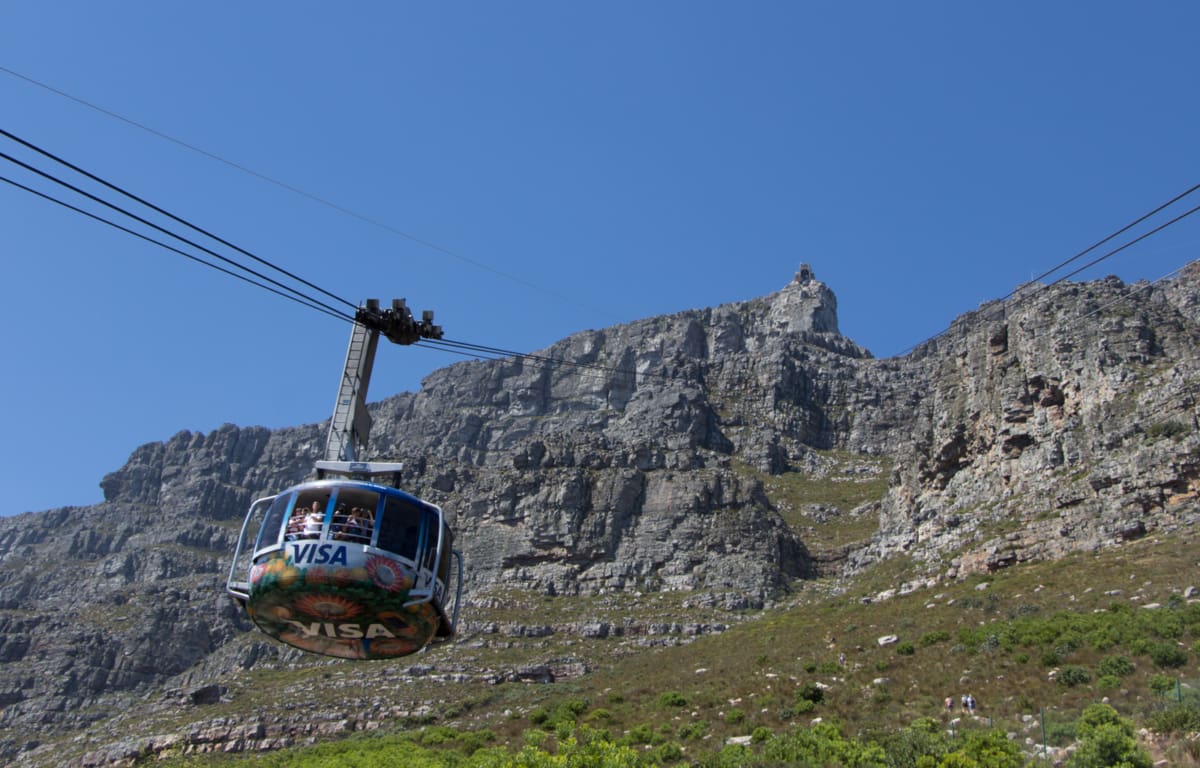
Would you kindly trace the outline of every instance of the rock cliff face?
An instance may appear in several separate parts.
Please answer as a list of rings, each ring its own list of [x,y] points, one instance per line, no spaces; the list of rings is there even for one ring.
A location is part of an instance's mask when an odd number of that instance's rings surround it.
[[[878,360],[838,332],[835,294],[804,264],[784,289],[764,298],[576,334],[529,358],[455,364],[428,376],[419,392],[401,394],[374,405],[373,447],[381,457],[405,460],[407,488],[449,511],[467,564],[465,631],[496,631],[486,612],[496,587],[570,596],[687,591],[728,609],[761,607],[819,568],[802,535],[785,524],[763,478],[820,471],[825,450],[889,459],[894,468],[887,494],[866,511],[879,516],[879,532],[832,561],[851,571],[903,551],[926,573],[949,577],[1100,546],[1194,522],[1200,508],[1200,437],[1195,407],[1200,390],[1200,270],[1195,265],[1170,283],[1125,285],[1116,279],[1032,288],[1016,299],[982,307],[903,358]],[[187,433],[136,449],[125,466],[103,478],[104,504],[0,518],[0,757],[12,758],[47,734],[81,729],[106,715],[106,695],[166,685],[218,696],[223,673],[299,656],[266,642],[237,642],[250,628],[222,592],[230,554],[249,501],[304,480],[324,444],[324,424],[282,430],[227,426],[207,435]]]
[[[1200,332],[1196,320],[1200,268],[1195,264],[1169,285],[1125,285],[1116,279],[1046,288],[1010,306],[992,305],[958,321],[943,336],[920,347],[905,362],[924,392],[914,408],[914,439],[896,453],[896,475],[881,508],[881,534],[873,546],[860,553],[860,563],[903,549],[934,565],[946,561],[950,575],[1005,567],[1021,561],[1059,557],[1069,551],[1098,548],[1195,521],[1200,490],[1200,435],[1196,403],[1200,392]]]

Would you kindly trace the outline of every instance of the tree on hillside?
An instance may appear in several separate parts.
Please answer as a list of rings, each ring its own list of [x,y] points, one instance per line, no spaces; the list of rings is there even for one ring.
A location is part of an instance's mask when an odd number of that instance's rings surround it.
[[[1133,724],[1128,720],[1121,718],[1115,709],[1106,704],[1098,703],[1089,706],[1085,709],[1077,725],[1077,733],[1081,744],[1068,762],[1068,768],[1152,768],[1152,759],[1149,754],[1138,746],[1134,736]]]
[[[1008,739],[1004,732],[997,729],[985,731],[974,731],[967,733],[962,748],[947,754],[936,764],[938,768],[1023,768],[1027,762],[1017,744]]]

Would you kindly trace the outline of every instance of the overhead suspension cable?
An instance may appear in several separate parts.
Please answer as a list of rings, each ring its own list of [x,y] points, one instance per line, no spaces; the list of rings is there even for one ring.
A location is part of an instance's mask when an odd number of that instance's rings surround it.
[[[150,221],[74,185],[5,153],[0,150],[0,159],[4,159],[29,171],[113,210],[127,217],[180,241],[282,289],[321,306],[330,312],[340,314],[339,310],[294,288],[235,261],[191,240]]]
[[[559,362],[565,360],[561,358],[553,358],[499,348],[448,339],[438,339],[439,345],[478,352],[499,357],[518,357],[545,362]]]
[[[1196,213],[1200,208],[1200,204],[1184,213],[1122,245],[1054,281],[1051,285],[1056,285],[1105,260],[1125,249]]]
[[[145,235],[2,176],[1,181],[207,266],[337,319],[353,322],[355,318],[317,299],[239,263],[35,167],[0,151],[0,157],[173,238],[189,245],[282,289],[278,290]],[[0,127],[1,135],[151,209],[296,281],[352,308],[356,305],[148,201]],[[419,345],[485,360],[509,357],[520,359],[540,367],[565,365],[607,374],[638,375],[638,371],[592,363],[587,363],[446,339],[421,341]],[[1024,287],[1055,272],[1200,189],[1199,183],[1035,278],[1001,299],[1002,303],[1011,298]],[[1200,211],[1200,205],[1087,263],[1050,284],[1056,285]],[[671,380],[683,378],[660,372],[644,372],[639,375]],[[946,333],[948,329],[910,348],[905,353]],[[1018,298],[1013,304],[1020,303],[1027,295]]]
[[[588,370],[603,374],[611,374],[671,380],[684,380],[683,378],[660,372],[639,372],[634,369],[611,366],[595,363],[586,363],[563,358],[526,353],[445,339],[438,340],[422,340],[417,344],[483,360],[497,360],[508,357],[518,358],[535,366],[545,368],[560,366],[567,366],[582,370]]]
[[[419,238],[383,222],[378,221],[337,204],[297,187],[290,185],[283,181],[276,179],[271,176],[264,174],[223,157],[207,150],[200,148],[196,145],[188,143],[167,133],[159,131],[154,128],[120,114],[79,97],[57,88],[53,86],[4,66],[0,66],[0,72],[4,72],[33,85],[74,102],[100,113],[151,134],[168,142],[175,144],[204,156],[247,174],[276,186],[283,188],[288,191],[312,200],[317,203],[327,206],[331,209],[356,218],[361,221],[386,230],[403,238],[412,241],[416,244],[431,248],[431,249],[474,265],[515,282],[522,283],[531,288],[542,290],[547,293],[545,289],[528,282],[487,265],[463,256],[459,253],[452,252],[446,248]],[[1167,208],[1171,205],[1188,196],[1197,190],[1200,190],[1200,185],[1196,185],[1153,210],[1142,216],[1101,240],[1079,252],[1073,256],[1054,266],[1026,283],[1022,283],[1016,288],[1006,295],[1002,296],[1001,302],[1007,301],[1017,294],[1021,293],[1024,288],[1048,276],[1081,258],[1085,256],[1100,246],[1122,234],[1148,218]],[[1134,244],[1131,243],[1107,254],[1104,257],[1094,260],[1081,268],[1049,284],[1049,287],[1059,283],[1100,262],[1103,260],[1112,256],[1123,248]],[[923,341],[918,342],[899,354],[904,355],[910,353],[915,349],[923,344],[935,340],[945,334],[949,329],[940,332],[927,338]],[[295,280],[304,283],[320,292],[325,293],[323,289],[316,286],[290,274],[277,266],[268,262],[263,262],[272,268],[282,272]],[[356,306],[345,299],[330,294],[326,294],[333,298],[338,300],[349,306]],[[245,254],[253,258],[259,258],[250,253],[246,252],[235,246],[226,244]],[[221,242],[221,240],[199,228],[199,231]],[[21,141],[6,131],[0,131],[15,140]],[[527,356],[520,353],[511,353],[512,356]],[[1022,294],[1014,304],[1025,298]],[[144,204],[149,205],[139,198],[133,197]],[[26,144],[32,149],[36,149],[33,145]],[[164,215],[171,216],[165,211],[161,211]],[[192,224],[179,220],[191,227]],[[1188,211],[1187,216],[1196,211]],[[115,187],[119,192],[126,193]],[[101,179],[101,184],[105,184]]]
[[[4,176],[0,176],[0,181],[196,262],[339,320],[354,322],[354,317],[320,300],[235,261],[219,253],[47,172],[1,151],[0,158],[181,242],[248,273],[260,280],[255,280],[176,247]],[[609,374],[638,376],[636,371],[616,367],[546,356],[453,340],[422,340],[421,346],[487,360],[509,357],[517,358],[539,367],[567,366]],[[83,169],[0,128],[0,134],[9,138],[172,219],[218,242],[247,255],[327,295],[349,304],[320,287],[252,254],[220,237],[181,218]],[[671,379],[670,374],[645,372],[641,376]]]
[[[304,306],[340,320],[351,320],[347,315],[331,311],[325,307],[308,302],[304,299],[284,292],[197,256],[186,252],[161,241],[54,197],[4,176],[0,175],[1,181],[55,204],[153,244],[232,277],[263,289]]]
[[[111,189],[183,225],[276,271],[353,309],[357,305],[318,286],[273,263],[254,254],[132,193],[28,141],[0,127],[0,134],[46,157],[55,161],[86,177]]]
[[[55,94],[189,150],[348,216],[429,249],[464,262],[516,283],[565,301],[571,301],[565,296],[447,248],[409,233],[398,228],[285,182],[228,159],[66,92],[1,65],[1,71]]]
[[[250,274],[260,280],[255,280],[145,234],[4,176],[0,178],[5,183],[196,262],[339,320],[354,322],[354,317],[296,289],[235,261],[219,253],[47,172],[1,151],[0,158],[95,202]],[[426,340],[423,346],[482,359],[496,359],[500,357],[514,357],[541,367],[568,366],[608,373],[636,375],[635,371],[521,352],[451,340],[432,342]],[[127,191],[0,128],[0,134],[34,150],[97,182],[124,195],[241,253],[249,252]],[[318,286],[272,264],[264,259],[248,254],[257,260],[329,296],[334,296]],[[664,374],[642,374],[660,376]]]
[[[1187,265],[1187,263],[1157,278],[1142,285],[1136,286],[1131,293],[1135,295],[1155,285],[1180,274]],[[1098,314],[1109,307],[1127,299],[1129,295],[1120,295],[1107,302],[1096,307],[1081,316],[1078,320],[1085,320]]]
[[[989,311],[997,308],[1002,312],[1006,312],[1031,297],[1033,292],[1021,292],[1028,286],[1070,264],[1090,252],[1187,197],[1200,190],[1200,184],[1197,184],[1143,215],[1099,241],[1017,288],[997,301],[999,307],[989,307],[983,310],[982,314],[985,320],[989,319]],[[1200,211],[1200,206],[1196,206],[1182,214],[1109,251],[1048,284],[1043,288],[1053,287],[1086,270],[1110,258],[1120,252]],[[950,332],[951,328],[946,329],[912,345],[896,356],[901,357],[910,353],[919,347],[940,338]]]
[[[1017,293],[1025,286],[1036,282],[1065,267],[1104,244],[1110,241],[1200,189],[1200,184],[1197,184],[1104,238],[1018,287],[1018,288],[1001,298],[1001,301],[1007,300]],[[1104,259],[1099,259],[1055,281],[1051,285],[1058,283],[1097,263]],[[1115,253],[1114,251],[1102,258],[1107,258]]]

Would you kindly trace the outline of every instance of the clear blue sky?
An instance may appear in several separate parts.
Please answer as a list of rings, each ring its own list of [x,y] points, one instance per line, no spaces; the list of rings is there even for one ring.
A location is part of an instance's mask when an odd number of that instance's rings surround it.
[[[901,353],[983,301],[996,298],[1198,182],[1200,4],[1183,0],[1148,3],[778,2],[166,3],[9,3],[0,32],[1,66],[406,233],[373,226],[0,71],[0,125],[347,298],[406,296],[416,309],[432,308],[451,339],[532,352],[575,331],[762,296],[784,286],[804,261],[837,293],[842,331],[880,357]],[[141,444],[229,423],[278,427],[323,421],[332,409],[349,327],[0,184],[0,246],[4,267],[2,514],[100,501],[99,480]],[[1191,219],[1079,276],[1157,279],[1200,255],[1200,225]],[[434,351],[388,346],[380,355],[370,399],[418,388],[422,375],[462,358]],[[25,181],[30,176],[0,160],[0,174]]]

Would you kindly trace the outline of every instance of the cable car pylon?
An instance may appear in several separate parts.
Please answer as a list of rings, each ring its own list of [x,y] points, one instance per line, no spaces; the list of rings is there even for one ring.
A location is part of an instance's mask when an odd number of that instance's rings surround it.
[[[366,460],[371,421],[366,405],[366,395],[380,335],[401,346],[423,339],[441,339],[442,330],[428,310],[416,321],[402,298],[386,310],[373,298],[357,311],[323,457],[316,464],[316,479],[253,502],[243,524],[227,582],[227,592],[241,605],[260,630],[284,643],[313,652],[349,659],[392,659],[420,650],[435,638],[453,637],[461,598],[463,564],[461,553],[453,549],[453,534],[440,507],[400,490],[403,463]]]

